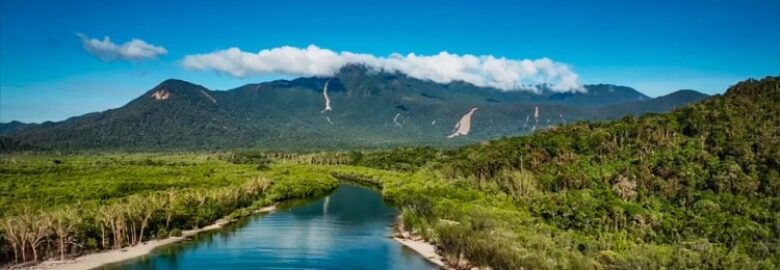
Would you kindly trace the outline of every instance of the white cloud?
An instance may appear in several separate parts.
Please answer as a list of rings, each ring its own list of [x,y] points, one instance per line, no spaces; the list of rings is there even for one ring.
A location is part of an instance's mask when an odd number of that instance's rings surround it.
[[[152,59],[168,53],[168,52],[163,46],[156,46],[139,39],[133,39],[130,41],[120,45],[113,43],[107,35],[103,40],[87,37],[86,35],[79,33],[75,34],[81,39],[84,49],[91,54],[96,56],[105,61],[116,60],[137,60]]]
[[[210,70],[239,77],[267,74],[281,74],[299,76],[332,76],[347,64],[362,64],[373,70],[391,72],[400,72],[414,78],[442,83],[461,81],[484,87],[492,87],[504,90],[535,90],[536,85],[545,84],[551,89],[557,91],[585,91],[576,75],[568,65],[545,58],[531,60],[527,59],[517,60],[489,55],[478,56],[469,54],[460,55],[443,52],[433,55],[417,55],[413,53],[402,55],[396,53],[386,57],[378,57],[373,55],[348,52],[337,52],[312,45],[305,48],[286,46],[262,50],[257,53],[245,52],[236,47],[205,54],[187,55],[182,62],[185,68],[196,70]]]

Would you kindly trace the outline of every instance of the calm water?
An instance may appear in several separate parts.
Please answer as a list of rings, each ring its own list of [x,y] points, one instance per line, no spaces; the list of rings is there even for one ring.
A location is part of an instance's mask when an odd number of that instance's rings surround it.
[[[384,203],[380,194],[370,189],[343,183],[336,192],[325,198],[261,217],[254,217],[214,233],[200,234],[197,240],[161,248],[149,256],[106,268],[111,269],[295,269],[437,269],[422,257],[389,238],[391,225],[397,213],[395,209]]]

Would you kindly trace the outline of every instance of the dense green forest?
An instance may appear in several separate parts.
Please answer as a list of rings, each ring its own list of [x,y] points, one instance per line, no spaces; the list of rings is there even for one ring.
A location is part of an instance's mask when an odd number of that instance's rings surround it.
[[[613,122],[579,122],[518,137],[499,139],[452,150],[428,148],[405,148],[367,152],[331,152],[304,154],[239,152],[221,154],[68,156],[48,155],[5,155],[0,166],[2,209],[0,254],[8,262],[76,254],[131,245],[143,240],[177,234],[182,229],[202,226],[225,216],[236,217],[251,214],[254,208],[289,199],[316,197],[336,188],[338,180],[370,184],[380,188],[384,197],[402,210],[397,228],[436,244],[449,264],[458,267],[483,266],[504,269],[778,269],[780,259],[780,77],[740,82],[722,95],[664,114],[629,116]]]
[[[446,206],[453,203],[436,195],[413,200],[404,215],[417,221],[412,227],[424,232],[432,232],[436,241],[478,262],[501,268],[549,268],[582,266],[588,268],[593,265],[606,268],[628,269],[665,267],[684,268],[776,269],[780,263],[780,77],[770,77],[760,81],[750,80],[734,85],[723,95],[665,114],[654,114],[606,123],[579,123],[520,137],[497,140],[452,151],[434,153],[427,149],[413,149],[378,153],[356,160],[358,164],[382,168],[418,168],[435,172],[438,177],[455,185],[476,189],[486,194],[510,197],[520,213],[470,211],[463,226],[442,226],[433,217],[448,219],[455,217]],[[542,221],[545,226],[522,219],[506,225],[507,216],[519,213]],[[474,209],[469,201],[455,209]]]
[[[417,148],[368,153],[347,153],[310,159],[315,163],[343,163],[411,173],[408,179],[423,178],[418,185],[406,185],[401,192],[385,190],[386,196],[402,205],[404,224],[458,258],[464,257],[479,265],[489,265],[500,269],[589,268],[630,269],[676,268],[775,269],[780,266],[780,103],[780,78],[772,77],[760,81],[750,80],[735,85],[724,94],[670,113],[631,117],[608,123],[577,123],[523,137],[500,139],[451,151]],[[443,181],[442,186],[430,187],[437,181]],[[369,174],[360,177],[378,178]]]

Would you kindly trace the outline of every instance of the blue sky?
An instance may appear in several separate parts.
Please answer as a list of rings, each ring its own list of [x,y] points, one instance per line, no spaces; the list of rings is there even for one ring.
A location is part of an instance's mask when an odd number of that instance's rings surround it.
[[[215,72],[186,69],[181,64],[186,55],[209,53],[233,47],[252,53],[285,45],[303,48],[312,44],[325,49],[386,56],[392,53],[430,55],[445,51],[454,54],[492,55],[512,59],[536,59],[546,57],[570,66],[582,83],[610,83],[628,85],[652,96],[662,95],[681,88],[688,88],[716,94],[735,82],[746,78],[780,74],[780,1],[506,1],[316,1],[68,1],[2,0],[0,4],[0,122],[15,120],[38,122],[64,119],[85,113],[119,107],[168,78],[180,78],[214,89],[230,89],[244,84],[286,77],[282,74],[260,74],[239,78]],[[101,41],[105,35],[119,45],[135,38],[166,49],[167,53],[156,58],[139,60],[105,60],[87,52],[76,32]]]

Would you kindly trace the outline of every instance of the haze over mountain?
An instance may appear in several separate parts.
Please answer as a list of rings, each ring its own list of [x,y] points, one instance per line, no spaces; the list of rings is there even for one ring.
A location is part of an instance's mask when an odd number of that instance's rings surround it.
[[[403,74],[371,71],[361,66],[353,65],[342,68],[334,77],[305,77],[246,85],[226,91],[214,91],[193,83],[174,79],[167,80],[120,108],[74,117],[64,121],[31,125],[15,122],[0,125],[0,132],[21,144],[61,150],[78,149],[155,150],[188,149],[222,149],[255,147],[266,149],[296,149],[377,148],[404,145],[454,146],[504,136],[517,135],[576,121],[618,118],[626,115],[665,111],[703,99],[706,95],[690,90],[679,91],[662,97],[651,98],[629,87],[605,84],[585,85],[585,91],[571,92],[558,92],[539,86],[537,91],[504,91],[493,88],[478,87],[464,82],[442,84],[412,78]],[[454,128],[462,118],[469,122],[461,122],[457,134]],[[475,108],[469,118],[463,116]]]

